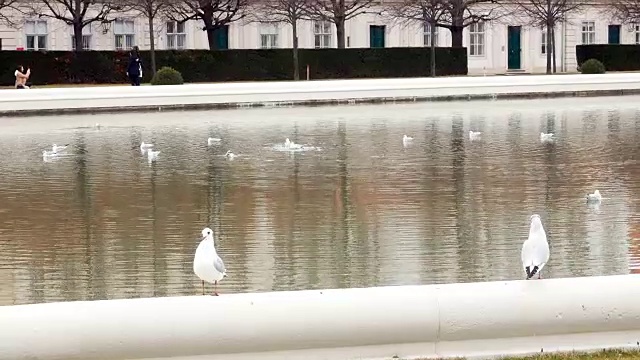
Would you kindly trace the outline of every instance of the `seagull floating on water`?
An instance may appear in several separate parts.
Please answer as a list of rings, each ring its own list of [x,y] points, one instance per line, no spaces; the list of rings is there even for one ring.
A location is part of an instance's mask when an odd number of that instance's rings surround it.
[[[215,248],[213,232],[209,227],[202,229],[202,240],[196,250],[193,265],[194,272],[202,281],[202,288],[203,296],[205,293],[205,282],[212,283],[214,284],[214,290],[213,295],[218,296],[217,289],[217,283],[227,276],[225,266],[221,258],[219,257]]]
[[[476,140],[480,138],[481,132],[477,132],[469,130],[469,138],[471,141]]]
[[[540,136],[541,143],[542,142],[546,142],[554,140],[553,139],[554,134],[552,133],[542,133],[541,131]]]
[[[55,153],[57,153],[67,148],[69,144],[62,145],[58,145],[54,144],[52,146],[52,151]]]
[[[232,159],[236,157],[237,156],[230,151],[232,150],[228,150],[225,154],[224,156],[231,160]]]
[[[413,140],[413,137],[410,137],[405,134],[403,137],[403,144],[406,148]]]
[[[144,143],[146,142],[141,142],[140,148],[141,150],[148,149],[154,146],[154,144]]]
[[[550,256],[550,252],[545,231],[542,224],[539,214],[535,214],[530,217],[531,224],[528,238],[523,245],[521,254],[522,264],[526,274],[526,280],[531,279],[537,272],[539,280],[541,277],[541,273],[543,268],[548,261]]]
[[[147,153],[149,163],[156,160],[158,155],[160,152],[161,151],[156,151],[149,149]]]
[[[587,202],[601,202],[602,198],[600,193],[599,190],[595,190],[594,193],[590,194],[587,194],[586,199],[587,197]]]
[[[57,157],[58,153],[53,151],[51,151],[43,150],[42,152],[43,160],[48,160],[48,159]]]
[[[209,146],[210,146],[215,143],[219,142],[222,140],[219,138],[213,138],[209,137],[207,141],[208,145]]]
[[[284,144],[286,148],[291,149],[299,149],[303,148],[303,145],[299,144],[296,144],[290,141],[289,138],[286,138]]]

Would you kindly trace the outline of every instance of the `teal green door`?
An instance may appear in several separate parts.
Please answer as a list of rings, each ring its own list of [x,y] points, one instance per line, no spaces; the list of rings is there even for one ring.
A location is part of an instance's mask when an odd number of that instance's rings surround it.
[[[608,28],[608,43],[611,44],[620,44],[620,34],[621,26],[619,25],[609,25]]]
[[[385,26],[377,25],[370,25],[370,47],[373,48],[384,48],[385,46],[385,32],[386,28]]]
[[[225,26],[218,28],[214,30],[214,34],[216,45],[216,49],[224,50],[229,48],[229,27],[230,26],[226,25]]]
[[[512,70],[516,70],[521,69],[521,26],[508,26],[508,42],[507,46],[508,54],[508,69]]]

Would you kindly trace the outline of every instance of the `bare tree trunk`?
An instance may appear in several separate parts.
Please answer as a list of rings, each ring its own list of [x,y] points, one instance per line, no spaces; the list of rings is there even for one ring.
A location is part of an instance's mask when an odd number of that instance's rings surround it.
[[[451,47],[463,47],[464,20],[464,16],[462,12],[461,14],[457,8],[455,13],[451,13],[452,20],[450,30],[452,38]]]
[[[206,30],[207,34],[207,38],[210,51],[211,50],[218,50],[218,45],[216,41],[216,37],[215,29],[211,28],[209,28]]]
[[[452,26],[450,29],[451,34],[452,38],[451,47],[463,47],[463,34],[464,28],[460,26]]]
[[[551,39],[553,24],[554,26],[554,20],[550,17],[552,16],[551,11],[551,0],[547,0],[546,2],[547,7],[546,18],[545,24],[546,23],[546,61],[547,59],[546,66],[546,74],[551,74],[551,52],[552,54],[551,47],[552,43]]]
[[[213,15],[212,10],[207,8],[208,9],[203,9],[202,16],[201,16],[204,24],[207,35],[208,44],[210,50],[217,50],[218,48],[215,36],[216,36],[215,29],[213,25]]]
[[[436,24],[434,20],[430,24],[430,76],[435,78],[436,74],[436,56],[435,49],[436,51],[435,36]]]
[[[551,30],[551,38],[552,46],[551,44],[552,54],[553,55],[552,58],[553,63],[552,65],[553,69],[553,73],[555,73],[557,72],[556,61],[556,46],[555,29],[555,25]]]
[[[294,76],[294,80],[298,81],[299,79],[300,81],[299,66],[298,46],[297,25],[297,19],[294,18],[292,22],[293,42],[293,50],[292,48],[293,56]]]
[[[74,38],[75,50],[76,52],[83,51],[82,30],[83,28],[82,23],[82,19],[80,15],[80,9],[82,5],[81,0],[75,0],[72,9],[75,11],[72,11],[71,15],[73,18],[73,24]]]
[[[551,67],[552,59],[551,55],[552,51],[551,47],[552,45],[551,38],[550,33],[551,35],[551,27],[547,21],[546,30],[546,35],[547,33],[546,40],[546,74],[551,74]]]
[[[76,19],[77,20],[74,20],[73,28],[74,32],[74,38],[75,50],[76,52],[83,51],[83,42],[82,25],[80,21]]]
[[[337,39],[337,48],[344,49],[345,47],[345,19],[342,17],[336,17],[335,20]]]
[[[149,33],[150,45],[150,52],[151,70],[152,73],[151,76],[152,78],[156,73],[157,67],[156,69],[155,42],[154,25],[154,21],[153,17],[149,15],[148,18]],[[150,15],[154,12],[150,11],[149,13]]]

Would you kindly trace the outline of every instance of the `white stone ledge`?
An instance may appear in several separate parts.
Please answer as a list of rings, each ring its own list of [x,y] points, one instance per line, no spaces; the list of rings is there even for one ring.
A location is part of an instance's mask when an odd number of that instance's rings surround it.
[[[36,88],[28,90],[11,89],[0,92],[0,115],[20,114],[25,115],[71,112],[96,112],[100,111],[208,108],[336,104],[343,103],[429,101],[472,99],[525,98],[546,97],[640,94],[640,73],[612,73],[593,75],[530,75],[508,76],[425,78],[299,81],[203,84],[191,84],[175,86],[145,86],[137,87],[127,86]]]
[[[592,350],[614,347],[639,348],[640,335],[640,275],[434,285],[240,294],[223,294],[219,297],[197,296],[35,304],[0,307],[0,359],[154,359],[158,358],[239,360],[258,359],[388,359],[396,355],[402,358],[463,356],[471,358],[485,358],[499,355],[576,350]]]

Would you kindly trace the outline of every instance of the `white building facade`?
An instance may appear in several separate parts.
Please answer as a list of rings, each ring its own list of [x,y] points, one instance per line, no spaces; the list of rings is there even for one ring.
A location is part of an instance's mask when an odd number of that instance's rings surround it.
[[[506,17],[490,22],[473,24],[464,30],[464,45],[467,49],[469,74],[499,74],[513,72],[542,73],[546,68],[546,33],[543,29],[524,25],[515,20]],[[581,44],[605,44],[609,43],[640,44],[640,24],[624,25],[613,19],[607,18],[605,9],[593,7],[573,14],[556,28],[556,63],[558,72],[576,72],[575,46]],[[412,47],[429,46],[431,41],[429,27],[416,23],[408,23],[380,15],[374,15],[378,10],[372,9],[371,13],[363,14],[346,22],[346,46],[352,48],[363,48],[376,46],[393,47]],[[59,20],[45,17],[24,17],[16,21],[16,26],[0,25],[0,44],[2,50],[72,50],[74,45],[72,27]],[[83,29],[83,47],[87,50],[126,50],[137,44],[143,51],[150,46],[148,21],[145,17],[134,14],[114,14],[115,21],[106,26],[96,22]],[[291,48],[293,43],[291,26],[285,23],[263,23],[240,20],[228,25],[219,36],[222,48],[238,49]],[[208,49],[207,33],[203,31],[201,21],[179,23],[158,17],[155,22],[155,49]],[[336,47],[336,32],[333,23],[318,21],[300,21],[298,27],[299,47],[304,48]],[[445,47],[451,46],[451,35],[447,29],[437,28],[435,39],[436,46]]]

